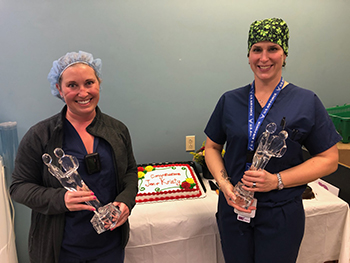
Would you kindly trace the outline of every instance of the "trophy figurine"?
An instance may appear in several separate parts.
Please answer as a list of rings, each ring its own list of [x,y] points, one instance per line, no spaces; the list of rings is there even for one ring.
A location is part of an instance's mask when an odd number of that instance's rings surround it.
[[[43,161],[48,167],[49,172],[58,179],[63,187],[69,191],[90,191],[88,187],[84,182],[77,171],[79,163],[76,157],[69,155],[65,155],[64,151],[57,147],[54,151],[55,156],[60,159],[58,161],[62,167],[65,172],[64,172],[58,167],[52,164],[51,165],[52,160],[51,156],[47,153],[43,154],[42,159]],[[117,223],[121,212],[120,212],[119,208],[110,203],[103,206],[98,199],[94,199],[96,200],[88,201],[85,203],[95,208],[95,209],[93,218],[90,221],[98,234],[100,234],[107,230],[113,228]]]
[[[287,149],[286,142],[284,141],[288,138],[288,134],[284,129],[277,135],[272,135],[276,130],[278,126],[274,123],[269,123],[260,138],[259,144],[253,158],[250,170],[255,170],[264,169],[271,157],[279,158],[283,156]],[[242,182],[238,182],[235,186],[233,191],[236,197],[234,202],[243,208],[247,209],[252,203],[254,199],[254,192],[248,191],[243,189],[244,184]]]

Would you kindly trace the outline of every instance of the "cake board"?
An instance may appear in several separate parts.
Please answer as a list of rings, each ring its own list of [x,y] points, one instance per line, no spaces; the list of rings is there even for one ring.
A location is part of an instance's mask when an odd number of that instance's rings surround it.
[[[192,161],[188,161],[184,162],[170,162],[154,163],[138,164],[139,186],[139,191],[136,200],[137,204],[142,204],[157,203],[161,202],[191,200],[191,199],[204,198],[206,195],[206,188],[194,162]],[[167,185],[163,185],[164,179],[171,179],[176,180],[180,179],[186,186],[190,185],[182,179],[190,179],[192,176],[195,181],[192,181],[190,189],[182,189],[183,184],[179,184],[180,181],[170,183],[169,192],[165,186]],[[145,190],[145,184],[143,184],[143,180],[150,182],[155,183],[161,186],[154,188],[155,191],[149,189]],[[176,178],[181,173],[186,173],[186,178]],[[154,183],[150,188],[155,187]],[[171,175],[174,170],[174,176]],[[161,178],[159,181],[157,177]],[[142,177],[145,172],[144,178]],[[190,174],[189,178],[187,174]]]

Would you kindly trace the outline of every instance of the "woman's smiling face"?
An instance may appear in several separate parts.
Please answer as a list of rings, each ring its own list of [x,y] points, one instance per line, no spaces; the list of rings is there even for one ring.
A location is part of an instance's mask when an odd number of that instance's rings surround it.
[[[270,81],[274,81],[281,78],[282,71],[282,67],[286,58],[286,56],[281,46],[275,43],[268,41],[263,41],[254,44],[251,48],[249,52],[249,63],[251,68],[254,73],[255,77],[264,82]]]
[[[94,69],[87,65],[82,63],[78,63],[71,66],[66,69],[61,76],[61,80],[60,85],[56,85],[61,95],[64,99],[68,107],[67,114],[72,114],[78,117],[87,117],[95,114],[95,109],[98,103],[100,94],[100,81],[96,75]]]

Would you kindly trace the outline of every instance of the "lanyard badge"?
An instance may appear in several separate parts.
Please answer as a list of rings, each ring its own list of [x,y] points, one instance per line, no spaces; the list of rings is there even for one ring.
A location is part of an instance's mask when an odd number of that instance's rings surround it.
[[[246,165],[246,170],[250,169],[252,163],[252,159],[254,155],[254,144],[260,127],[265,118],[273,104],[280,92],[284,84],[283,78],[281,76],[281,80],[275,88],[266,104],[263,109],[255,124],[255,109],[254,104],[255,82],[252,83],[249,94],[248,113],[248,141]],[[250,223],[251,218],[254,218],[256,210],[252,210],[251,213],[246,213],[239,211],[235,208],[235,213],[237,213],[237,220],[247,223]],[[253,206],[257,207],[257,199],[253,197]]]

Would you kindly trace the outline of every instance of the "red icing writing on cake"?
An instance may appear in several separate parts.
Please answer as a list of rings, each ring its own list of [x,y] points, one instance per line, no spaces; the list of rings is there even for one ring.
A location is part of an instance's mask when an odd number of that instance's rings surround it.
[[[179,173],[167,173],[163,174],[158,174],[158,175],[156,174],[152,175],[154,174],[150,175],[150,178],[153,178],[151,179],[159,177],[162,178],[166,176],[181,176],[181,174]]]
[[[168,180],[162,176],[163,177],[157,177],[160,179],[157,181],[152,180],[148,179],[145,179],[144,184],[145,187],[156,186],[162,186],[171,185],[176,184],[174,185],[179,185],[181,184],[181,180],[173,179]]]

